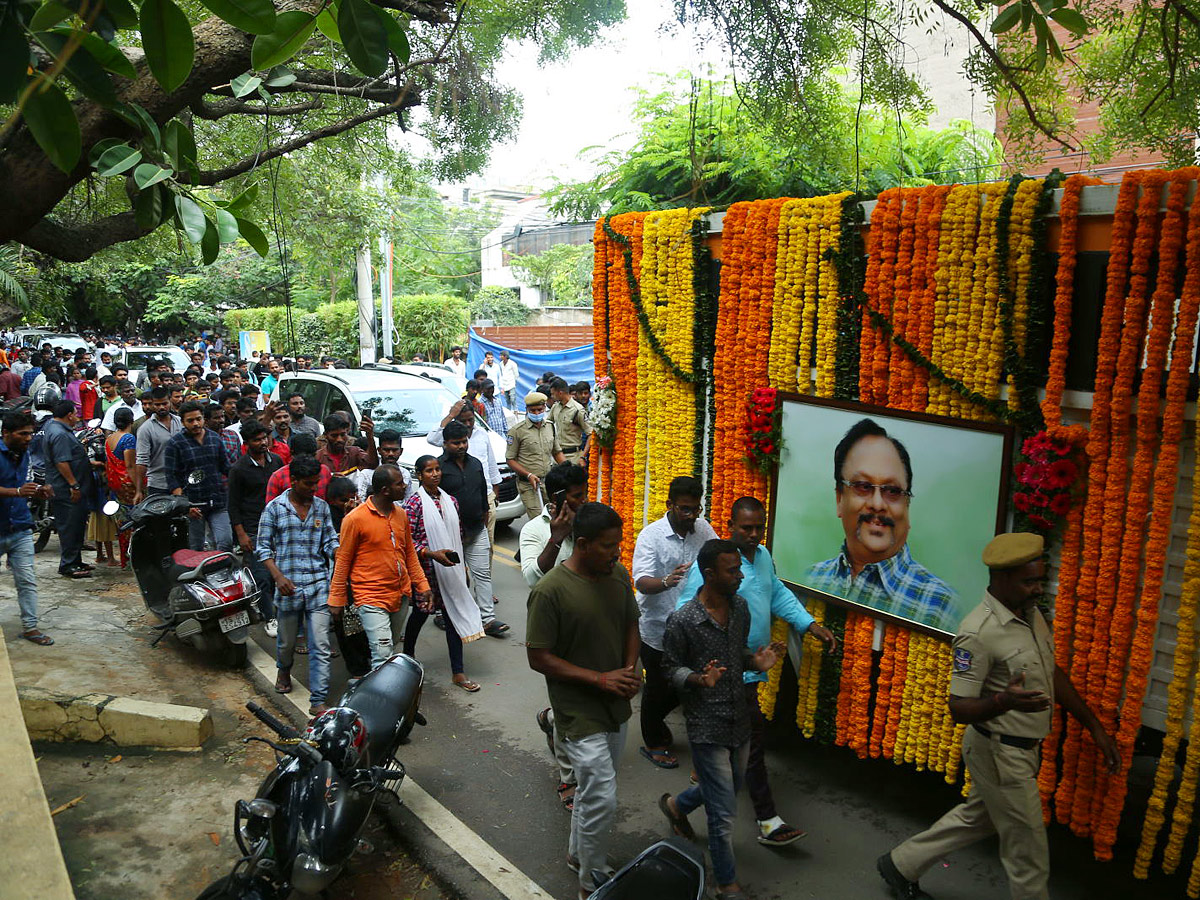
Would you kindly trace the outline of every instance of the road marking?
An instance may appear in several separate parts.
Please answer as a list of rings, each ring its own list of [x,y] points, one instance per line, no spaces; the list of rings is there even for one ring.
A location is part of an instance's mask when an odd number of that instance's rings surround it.
[[[407,776],[401,788],[405,806],[469,866],[490,883],[508,900],[522,900],[533,897],[547,897],[551,896],[443,805],[420,787],[412,777]],[[252,640],[247,640],[251,665],[273,685],[277,673],[276,660]],[[282,702],[289,702],[306,717],[310,699],[309,691],[298,678],[293,678],[293,692],[278,697]]]
[[[493,551],[509,558],[515,559],[515,552],[504,547],[496,545],[493,545]]]
[[[495,561],[503,564],[513,568],[519,571],[521,570],[521,566],[516,562],[512,560],[501,557]]]

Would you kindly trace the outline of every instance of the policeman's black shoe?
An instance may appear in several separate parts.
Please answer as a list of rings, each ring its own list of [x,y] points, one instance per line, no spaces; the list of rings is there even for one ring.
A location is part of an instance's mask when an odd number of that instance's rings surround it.
[[[877,870],[888,886],[893,897],[897,900],[932,900],[931,896],[922,890],[917,882],[910,882],[898,871],[888,851],[877,859]]]

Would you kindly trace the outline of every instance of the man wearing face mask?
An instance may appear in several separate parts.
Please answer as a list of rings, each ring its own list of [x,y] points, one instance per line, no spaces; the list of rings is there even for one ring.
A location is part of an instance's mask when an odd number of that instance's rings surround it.
[[[717,537],[714,528],[701,516],[703,488],[699,480],[690,475],[673,478],[669,486],[666,515],[643,528],[637,539],[632,560],[632,573],[640,615],[641,657],[646,676],[640,719],[643,746],[638,751],[655,766],[668,769],[678,767],[678,761],[670,751],[673,735],[663,720],[679,704],[679,697],[668,681],[663,666],[663,637],[667,619],[676,607],[681,584],[705,542]]]
[[[846,536],[839,555],[810,567],[805,585],[940,630],[954,632],[958,624],[957,597],[953,590],[914,559],[908,546],[912,492],[912,463],[904,445],[871,419],[862,419],[848,430],[835,449],[834,462],[836,509]]]
[[[552,425],[548,424],[546,411],[547,397],[540,392],[533,392],[525,396],[526,418],[514,426],[508,435],[506,458],[508,464],[518,478],[518,490],[530,520],[535,519],[541,514],[543,506],[543,493],[541,489],[541,480],[549,470],[552,464],[567,461]]]

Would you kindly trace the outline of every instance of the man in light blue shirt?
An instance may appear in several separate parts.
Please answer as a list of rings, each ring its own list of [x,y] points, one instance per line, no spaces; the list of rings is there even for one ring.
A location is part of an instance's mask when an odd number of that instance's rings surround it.
[[[747,602],[751,619],[747,645],[752,652],[770,644],[771,620],[773,616],[784,620],[802,636],[806,631],[822,641],[830,654],[836,650],[837,640],[829,630],[816,622],[797,597],[777,576],[771,554],[761,543],[765,535],[766,511],[762,502],[752,497],[741,497],[733,504],[729,526],[731,539],[741,553],[743,579],[737,593]],[[786,846],[805,836],[806,832],[788,824],[777,814],[765,767],[765,720],[760,710],[757,697],[758,683],[767,680],[767,673],[747,669],[743,676],[752,725],[746,783],[754,806],[759,828],[758,843],[773,847]],[[704,582],[697,565],[693,563],[678,597],[677,609],[694,597]]]

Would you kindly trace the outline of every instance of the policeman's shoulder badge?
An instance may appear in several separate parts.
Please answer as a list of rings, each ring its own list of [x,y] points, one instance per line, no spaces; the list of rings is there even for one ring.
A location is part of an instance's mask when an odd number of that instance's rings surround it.
[[[969,670],[972,662],[972,655],[969,650],[960,647],[954,649],[953,660],[953,670],[956,672],[965,672]]]

